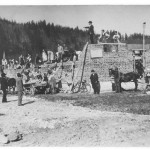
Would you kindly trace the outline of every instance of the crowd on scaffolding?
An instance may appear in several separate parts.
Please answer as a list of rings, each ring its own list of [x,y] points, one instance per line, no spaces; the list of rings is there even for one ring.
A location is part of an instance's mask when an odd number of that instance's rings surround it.
[[[108,43],[108,40],[110,37],[109,31],[106,31],[103,29],[102,28],[101,33],[97,40],[97,43]],[[87,22],[89,23],[89,26],[85,27],[84,28],[88,30],[89,38],[91,44],[95,44],[94,38],[95,34],[94,31],[94,27],[92,23],[92,21]],[[116,43],[120,43],[120,34],[119,36],[118,31],[115,31],[113,36],[112,39],[113,37],[113,42]]]

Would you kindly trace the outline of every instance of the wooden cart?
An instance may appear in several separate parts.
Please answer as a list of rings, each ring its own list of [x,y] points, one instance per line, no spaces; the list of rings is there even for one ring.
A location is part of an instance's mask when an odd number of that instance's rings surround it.
[[[47,82],[42,82],[44,81],[40,82],[34,82],[36,81],[32,82],[28,82],[24,84],[24,93],[27,94],[35,95],[36,93],[47,94],[49,91],[49,89],[47,85]]]

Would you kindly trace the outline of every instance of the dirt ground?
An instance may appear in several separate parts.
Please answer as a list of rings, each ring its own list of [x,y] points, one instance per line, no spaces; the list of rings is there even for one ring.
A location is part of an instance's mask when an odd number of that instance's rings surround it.
[[[19,141],[15,142],[11,142],[8,144],[1,144],[0,146],[112,146],[150,146],[150,95],[145,95],[140,92],[123,92],[122,94],[110,93],[104,93],[100,95],[86,94],[68,94],[46,95],[36,95],[35,97],[25,96],[23,98],[23,106],[17,106],[17,96],[8,95],[8,103],[0,103],[0,133],[7,134],[17,130],[23,134],[23,139]]]

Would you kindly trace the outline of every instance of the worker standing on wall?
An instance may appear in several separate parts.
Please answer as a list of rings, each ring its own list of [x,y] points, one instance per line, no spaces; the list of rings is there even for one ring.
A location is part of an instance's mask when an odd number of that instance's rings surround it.
[[[98,38],[98,43],[107,43],[108,38],[109,40],[110,34],[107,32],[109,31],[101,30],[101,33],[99,37]]]
[[[89,26],[87,27],[83,27],[87,29],[88,29],[88,31],[90,39],[91,44],[94,44],[94,26],[92,25],[92,21],[87,22],[89,23]]]

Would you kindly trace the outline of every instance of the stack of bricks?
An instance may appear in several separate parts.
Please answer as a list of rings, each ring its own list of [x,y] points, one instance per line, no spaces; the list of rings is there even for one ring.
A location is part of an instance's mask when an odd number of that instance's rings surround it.
[[[91,58],[90,51],[96,49],[103,49],[103,45],[97,44],[91,44],[93,45],[89,45],[88,48],[86,59],[85,67],[84,72],[84,79],[85,79],[89,82],[91,71],[91,69],[94,69],[98,74],[100,82],[101,81],[111,81],[111,79],[109,76],[109,68],[113,68],[114,66],[118,67],[121,72],[123,73],[132,72],[133,70],[133,59],[132,54],[131,52],[127,50],[126,45],[119,45],[118,48],[118,52],[103,52],[103,57],[99,58]],[[81,75],[81,70],[77,77],[79,80],[81,76]]]

